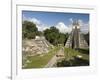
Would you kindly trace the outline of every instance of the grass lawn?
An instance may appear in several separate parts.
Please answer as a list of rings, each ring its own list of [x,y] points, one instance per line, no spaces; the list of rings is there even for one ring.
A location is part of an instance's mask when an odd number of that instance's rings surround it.
[[[31,61],[28,63],[26,63],[26,65],[23,69],[36,68],[43,68],[48,62],[56,53],[60,48],[61,47],[55,47],[55,48],[51,50],[47,53],[46,53],[42,56],[38,55],[34,56],[29,56],[28,55],[27,60]]]
[[[66,67],[79,66],[89,66],[89,49],[82,49],[76,50],[69,48],[64,48],[65,58],[65,59],[60,62],[57,63],[57,67]],[[80,56],[82,57],[79,57]]]
[[[83,57],[81,58],[89,61],[89,49],[80,49],[76,51],[76,50],[69,48],[64,48],[64,51],[66,59],[70,59],[74,57],[73,56],[81,55]]]

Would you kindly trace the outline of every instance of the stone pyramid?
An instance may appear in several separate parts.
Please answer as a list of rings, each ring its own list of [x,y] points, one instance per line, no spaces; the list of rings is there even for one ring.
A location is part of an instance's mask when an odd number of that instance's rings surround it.
[[[76,22],[73,22],[72,26],[72,30],[71,33],[70,33],[65,45],[66,48],[72,48],[76,49],[81,48],[88,48],[88,45],[83,35],[80,30],[80,26],[78,21],[74,21]]]
[[[51,45],[52,48],[52,45],[44,38],[46,37],[41,36],[43,37],[38,36],[37,35],[35,39],[28,40],[30,39],[24,40],[22,42],[22,47],[23,55],[25,53],[29,53],[26,55],[34,56],[38,54],[48,53]]]

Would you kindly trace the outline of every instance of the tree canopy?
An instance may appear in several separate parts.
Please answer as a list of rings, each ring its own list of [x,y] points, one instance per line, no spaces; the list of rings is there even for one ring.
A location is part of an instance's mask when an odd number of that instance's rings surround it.
[[[26,38],[30,39],[35,38],[36,34],[37,34],[38,30],[36,26],[37,25],[32,22],[28,21],[24,21],[22,25],[22,38]]]
[[[32,22],[28,21],[23,21],[22,28],[22,38],[24,39],[28,38],[26,39],[34,39],[36,35],[40,36],[44,36],[50,43],[54,45],[63,44],[64,45],[66,41],[66,40],[68,37],[68,32],[67,34],[61,33],[60,32],[57,28],[53,26],[51,27],[49,28],[51,29],[47,29],[42,32],[43,31],[38,31],[38,28],[35,26],[37,25]]]
[[[49,29],[44,30],[44,35],[47,40],[52,44],[54,45],[63,44],[63,46],[67,37],[68,39],[68,35],[64,34],[65,33],[60,33],[58,29],[56,27],[52,26],[53,27],[49,27],[51,28]]]

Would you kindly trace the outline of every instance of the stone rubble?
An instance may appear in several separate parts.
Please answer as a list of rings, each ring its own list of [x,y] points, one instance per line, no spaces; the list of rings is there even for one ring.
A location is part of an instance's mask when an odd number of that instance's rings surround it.
[[[52,48],[52,45],[43,37],[38,37],[40,36],[36,37],[35,39],[28,40],[30,39],[26,39],[22,41],[22,46],[23,56],[26,52],[26,55],[31,56],[44,54],[42,53],[48,53],[51,45]]]

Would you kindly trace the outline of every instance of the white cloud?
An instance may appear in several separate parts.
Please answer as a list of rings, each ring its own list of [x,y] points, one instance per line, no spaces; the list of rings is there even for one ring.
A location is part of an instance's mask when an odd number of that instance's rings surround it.
[[[62,33],[66,33],[66,32],[70,33],[71,31],[71,27],[66,26],[63,22],[59,22],[55,27],[58,29],[60,29],[58,30]]]
[[[88,33],[89,31],[89,22],[85,23],[81,20],[78,20],[79,24],[80,24],[80,28],[83,33]]]
[[[70,18],[69,20],[72,24],[73,22],[73,18]]]
[[[80,18],[78,21],[80,26],[83,26],[84,23],[83,22]]]
[[[85,23],[87,24],[84,24],[82,28],[81,27],[82,32],[87,33],[89,32],[89,23]]]
[[[70,33],[72,30],[72,24],[74,22],[73,18],[71,18],[68,20],[72,23],[69,25],[66,25],[62,22],[57,23],[55,26],[58,30],[59,28],[59,31],[62,33]],[[42,30],[48,29],[51,27],[49,26],[48,26],[36,18],[32,17],[34,18],[26,18],[23,14],[23,21],[26,20],[30,21],[36,24],[37,27],[39,31],[44,31]],[[89,32],[89,22],[85,23],[80,19],[78,21],[80,25],[80,28],[83,33],[85,33]]]
[[[30,21],[34,23],[39,25],[40,23],[41,25],[41,21],[37,20],[39,19],[33,18],[29,18],[29,22]]]
[[[31,22],[35,23],[37,28],[38,28],[39,31],[42,31],[49,28],[48,26],[44,24],[39,20],[35,18],[27,18],[23,16],[23,20],[31,21]]]
[[[48,27],[43,24],[39,25],[37,25],[38,30],[41,31],[46,30],[44,29],[49,29],[49,27]]]

